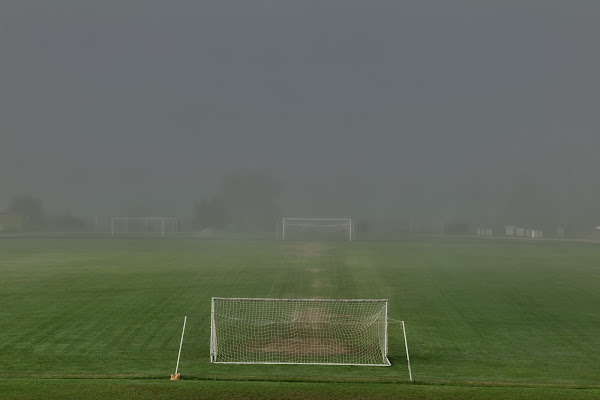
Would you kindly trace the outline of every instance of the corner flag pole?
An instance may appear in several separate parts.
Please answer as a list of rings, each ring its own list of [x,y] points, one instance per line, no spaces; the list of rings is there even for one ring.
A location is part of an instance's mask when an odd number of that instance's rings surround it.
[[[183,327],[181,340],[179,350],[175,375],[177,375],[181,352],[182,345],[184,336],[186,322],[187,320],[187,316],[184,317],[184,322]]]
[[[402,325],[403,332],[404,336],[405,346],[406,351],[407,359],[409,374],[409,378],[411,382],[413,381],[412,376],[412,374],[410,364],[409,354],[408,350],[406,334],[404,321],[401,321]]]

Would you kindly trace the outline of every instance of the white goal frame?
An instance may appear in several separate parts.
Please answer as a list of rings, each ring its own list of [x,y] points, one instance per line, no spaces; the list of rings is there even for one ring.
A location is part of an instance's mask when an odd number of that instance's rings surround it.
[[[305,228],[309,228],[313,227],[317,228],[340,227],[347,229],[347,241],[351,242],[354,238],[354,230],[353,223],[351,218],[295,218],[287,217],[282,219],[281,240],[286,240],[286,226],[297,226]]]
[[[154,235],[165,236],[169,234],[175,234],[178,229],[178,219],[174,217],[111,217],[110,227],[112,236],[121,235]],[[144,231],[129,231],[129,223],[130,221],[143,222],[144,226]],[[152,231],[148,231],[148,223],[154,224],[158,223],[160,227],[159,231],[154,230]],[[120,231],[115,229],[115,225],[120,222],[125,223],[126,229],[125,231]],[[173,228],[172,230],[168,229],[169,225]]]
[[[391,364],[388,358],[388,299],[283,299],[261,298],[235,298],[213,297],[211,306],[210,363],[235,364],[276,364],[331,365],[379,366],[390,366]],[[287,361],[219,361],[220,344],[217,332],[217,323],[216,318],[223,317],[217,314],[215,303],[221,301],[228,301],[251,302],[252,307],[256,304],[255,308],[250,310],[255,312],[260,311],[265,302],[307,303],[307,305],[322,303],[338,303],[343,307],[344,303],[351,307],[351,303],[381,303],[381,315],[377,317],[370,316],[370,324],[377,324],[375,336],[378,338],[372,338],[371,349],[375,348],[368,357],[373,357],[381,359],[381,363],[337,362]],[[278,325],[287,321],[273,320],[260,320],[255,323],[262,329],[269,329],[276,330]],[[238,323],[244,323],[243,319],[233,316],[222,316]],[[292,344],[302,343],[302,338],[292,337],[288,339]],[[335,331],[328,331],[327,337],[334,337]],[[349,331],[344,327],[337,326],[338,331]],[[253,342],[247,342],[251,350]],[[309,332],[316,327],[308,327]],[[343,323],[348,327],[348,320]],[[322,320],[318,322],[327,325]],[[356,325],[355,321],[349,322]],[[234,346],[238,350],[240,346]],[[250,330],[255,327],[249,326]],[[288,358],[293,358],[294,354]]]

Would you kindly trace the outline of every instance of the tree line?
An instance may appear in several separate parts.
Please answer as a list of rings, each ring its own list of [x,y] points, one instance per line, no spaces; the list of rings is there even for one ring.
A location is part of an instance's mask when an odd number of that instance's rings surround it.
[[[196,202],[193,206],[193,228],[198,230],[207,229],[238,231],[251,230],[272,230],[276,219],[280,214],[278,201],[283,191],[282,185],[270,176],[260,173],[251,172],[227,175],[220,182],[214,195]],[[15,196],[9,200],[7,211],[11,213],[21,213],[24,217],[24,229],[28,231],[36,231],[49,229],[70,230],[80,230],[85,229],[86,223],[83,219],[75,216],[68,212],[48,214],[45,210],[42,200],[36,196],[27,194]]]

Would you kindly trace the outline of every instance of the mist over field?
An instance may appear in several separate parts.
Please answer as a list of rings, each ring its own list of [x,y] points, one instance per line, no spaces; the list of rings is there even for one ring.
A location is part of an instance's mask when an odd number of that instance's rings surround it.
[[[600,399],[600,111],[600,0],[0,0],[0,398],[65,398],[210,399],[446,399]]]
[[[378,219],[411,217],[520,223],[588,222],[600,225],[600,186],[597,179],[600,136],[599,23],[600,3],[587,1],[328,1],[51,1],[2,1],[0,15],[0,211],[16,196],[29,195],[41,200],[45,210],[85,217],[97,215],[156,215],[193,216],[196,205],[218,205],[215,199],[230,192],[240,207],[269,193],[263,204],[272,205],[277,215]]]

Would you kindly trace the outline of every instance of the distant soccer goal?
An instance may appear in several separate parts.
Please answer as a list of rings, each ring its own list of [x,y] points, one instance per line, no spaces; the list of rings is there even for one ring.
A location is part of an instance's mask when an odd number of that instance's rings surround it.
[[[352,219],[348,218],[283,218],[281,226],[281,240],[341,240],[352,241],[354,238],[354,233]]]
[[[165,236],[177,233],[177,218],[169,217],[111,217],[111,233],[113,236],[120,235],[146,235]]]
[[[335,365],[390,366],[387,355],[388,347],[388,333],[387,326],[388,301],[368,299],[356,300],[235,298],[224,298],[216,297],[212,299],[211,318],[210,357],[212,363],[248,364],[312,364]]]

